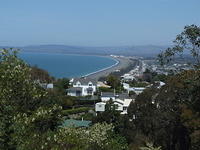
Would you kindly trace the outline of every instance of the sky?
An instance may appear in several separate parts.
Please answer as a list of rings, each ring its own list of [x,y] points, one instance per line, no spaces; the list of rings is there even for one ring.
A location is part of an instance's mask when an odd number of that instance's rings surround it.
[[[0,0],[0,46],[23,46],[32,45],[57,44],[83,46],[119,46],[142,45],[169,45],[175,39],[176,35],[183,31],[184,26],[193,24],[200,25],[200,0]]]

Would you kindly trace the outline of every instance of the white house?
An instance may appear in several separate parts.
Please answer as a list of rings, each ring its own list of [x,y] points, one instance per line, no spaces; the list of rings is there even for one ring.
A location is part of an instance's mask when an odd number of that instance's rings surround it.
[[[96,112],[104,112],[105,111],[105,107],[106,103],[104,102],[100,102],[95,104],[95,108]]]
[[[125,74],[122,76],[120,77],[125,81],[131,81],[135,80],[135,77],[133,75],[129,74]]]
[[[95,106],[95,111],[97,112],[101,112],[105,111],[105,109],[106,103],[110,100],[112,100],[114,104],[114,105],[118,106],[116,108],[116,110],[121,112],[121,114],[127,114],[127,109],[133,99],[129,98],[128,94],[126,93],[120,94],[116,94],[116,96],[113,92],[112,94],[107,92],[108,93],[103,93],[102,96],[104,97],[101,97],[102,102],[96,103]]]
[[[128,93],[131,91],[133,91],[138,95],[143,92],[146,88],[147,87],[130,87],[130,85],[126,83],[123,83],[123,88],[128,91]]]
[[[133,100],[134,99],[124,99],[123,108],[123,112],[122,110],[121,114],[127,114],[128,113],[127,110],[130,104]]]
[[[127,83],[123,83],[123,88],[128,91],[130,87],[131,86]]]
[[[95,91],[96,93],[97,87],[97,83],[94,79],[84,78],[76,78],[72,80],[70,80],[71,82],[72,87],[68,89],[67,90],[67,95],[74,96],[81,96],[94,95]]]
[[[110,100],[110,99],[115,100],[115,94],[111,92],[102,92],[101,95],[101,100],[102,102],[106,102]]]
[[[144,87],[129,87],[131,88],[127,89],[128,92],[133,91],[137,94],[135,95],[138,95],[143,92],[146,88]]]

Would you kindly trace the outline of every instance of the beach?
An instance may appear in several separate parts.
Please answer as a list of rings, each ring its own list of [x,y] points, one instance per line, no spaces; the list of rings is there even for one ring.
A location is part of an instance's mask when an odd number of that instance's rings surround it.
[[[120,70],[125,68],[129,66],[133,61],[134,60],[132,60],[127,57],[114,57],[108,56],[110,57],[111,57],[111,58],[116,60],[116,64],[107,68],[105,68],[96,72],[91,73],[87,75],[84,76],[90,78],[97,80],[101,77],[103,77],[107,76],[111,73],[116,71],[120,71]]]

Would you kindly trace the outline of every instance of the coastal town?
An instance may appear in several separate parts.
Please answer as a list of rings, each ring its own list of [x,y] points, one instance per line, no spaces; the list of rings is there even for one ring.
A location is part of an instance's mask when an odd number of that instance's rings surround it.
[[[192,64],[180,59],[176,61],[163,65],[155,58],[116,55],[104,56],[115,60],[115,64],[109,67],[79,77],[67,78],[53,78],[48,72],[36,66],[31,66],[27,64],[22,60],[18,58],[16,49],[2,49],[0,54],[1,64],[0,70],[1,76],[0,93],[2,98],[0,102],[4,106],[1,117],[4,119],[0,127],[7,130],[12,134],[11,137],[1,130],[0,133],[6,137],[10,137],[14,141],[23,142],[27,136],[31,139],[30,143],[34,149],[48,149],[49,146],[47,142],[57,149],[56,147],[71,147],[71,144],[66,146],[66,137],[68,142],[71,140],[72,145],[81,149],[87,143],[85,150],[92,149],[98,145],[98,150],[109,150],[116,146],[119,150],[138,149],[143,145],[136,142],[148,142],[147,137],[151,137],[156,139],[162,137],[162,141],[165,141],[169,134],[169,127],[173,126],[174,130],[179,133],[170,132],[176,139],[172,141],[177,144],[177,140],[184,140],[183,145],[188,146],[187,142],[188,133],[184,132],[187,126],[182,126],[180,121],[185,118],[187,123],[196,122],[198,127],[198,115],[191,113],[199,109],[199,77],[198,60]],[[19,145],[27,149],[31,145],[26,144]],[[199,137],[198,134],[192,138],[194,143]],[[38,139],[41,144],[31,143]],[[196,124],[192,124],[189,128],[194,126],[196,131]],[[147,143],[148,148],[154,146]],[[177,137],[176,134],[180,134],[181,138]],[[164,147],[169,143],[161,145]],[[187,121],[188,118],[195,118]],[[47,140],[44,144],[42,140]],[[45,138],[39,135],[47,136]],[[12,133],[13,130],[18,132]],[[80,143],[81,140],[85,144]],[[11,121],[10,116],[13,116]],[[198,146],[198,143],[193,144]]]
[[[117,63],[111,67],[92,73],[88,75],[77,78],[72,78],[66,81],[68,85],[64,93],[66,95],[69,97],[76,97],[74,98],[82,104],[80,105],[75,105],[70,109],[65,111],[71,113],[66,113],[67,117],[64,123],[65,126],[80,126],[84,125],[89,126],[92,121],[92,118],[106,111],[107,106],[112,104],[116,111],[118,111],[122,115],[128,114],[127,110],[130,104],[135,102],[135,98],[140,94],[146,89],[153,87],[159,89],[165,85],[165,77],[171,74],[176,74],[178,70],[188,70],[192,68],[189,65],[181,63],[176,63],[166,66],[161,66],[154,60],[150,59],[146,59],[139,57],[129,57],[125,56],[109,55],[119,63]],[[46,88],[53,90],[54,86],[52,82],[47,84],[44,83],[40,85],[46,85]],[[79,118],[81,120],[76,120]]]
[[[0,15],[1,20],[0,33],[0,150],[200,150],[200,0],[99,0],[21,0],[17,1],[11,0],[1,0]]]

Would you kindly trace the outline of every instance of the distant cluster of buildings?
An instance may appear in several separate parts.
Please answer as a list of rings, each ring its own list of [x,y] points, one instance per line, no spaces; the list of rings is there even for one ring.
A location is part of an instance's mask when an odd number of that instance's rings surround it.
[[[184,70],[189,70],[193,68],[187,64],[183,64],[173,63],[175,64],[170,64],[162,66],[155,64],[150,65],[148,68],[154,72],[156,72],[158,74],[163,74],[167,75],[171,73],[175,73],[175,74],[180,72]]]
[[[66,91],[68,96],[72,96],[81,97],[99,95],[100,102],[95,103],[95,111],[97,114],[106,111],[106,106],[110,101],[115,107],[116,105],[115,110],[119,111],[122,114],[127,114],[127,110],[131,102],[134,102],[134,98],[129,95],[131,91],[138,95],[143,92],[146,88],[153,86],[152,84],[147,85],[149,86],[143,87],[131,87],[128,83],[134,80],[137,81],[143,74],[149,66],[143,61],[139,61],[138,65],[130,71],[127,73],[121,76],[121,82],[126,92],[122,93],[108,92],[103,92],[99,93],[98,88],[98,87],[102,87],[111,88],[106,83],[102,82],[97,82],[96,80],[84,77],[71,79],[70,82],[71,87]],[[159,81],[155,84],[157,88],[161,88],[165,83]],[[152,65],[152,68],[149,69],[152,69],[157,70],[156,66]]]

